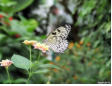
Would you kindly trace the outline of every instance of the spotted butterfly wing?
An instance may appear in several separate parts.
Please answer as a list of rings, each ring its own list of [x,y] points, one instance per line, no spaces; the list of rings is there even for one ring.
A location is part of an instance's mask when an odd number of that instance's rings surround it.
[[[64,27],[60,27],[55,30],[49,34],[47,38],[44,42],[44,43],[50,47],[54,52],[58,53],[62,53],[67,49],[68,45],[68,41],[66,40],[69,33],[71,29],[70,25],[65,25]]]

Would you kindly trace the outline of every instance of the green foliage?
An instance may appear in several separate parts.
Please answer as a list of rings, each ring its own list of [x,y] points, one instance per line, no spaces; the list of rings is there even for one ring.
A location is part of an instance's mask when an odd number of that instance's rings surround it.
[[[49,70],[47,69],[40,69],[42,70],[38,70],[32,73],[39,74],[41,74],[42,72],[42,74],[45,73],[49,72]]]
[[[16,12],[20,11],[24,9],[28,6],[34,1],[32,0],[21,0],[23,1],[19,0],[15,0],[18,4],[14,6],[14,10],[13,8],[12,12]]]
[[[31,34],[31,31],[32,33],[37,26],[37,22],[33,19],[28,20],[24,19],[20,20],[22,21],[15,20],[11,21],[11,29],[13,33],[17,33],[21,35],[22,36],[26,36]]]
[[[16,12],[20,11],[24,9],[28,6],[34,1],[32,0],[0,0],[0,9],[5,12],[12,13],[12,12]]]
[[[22,56],[18,55],[13,55],[11,59],[12,60],[14,65],[18,68],[21,68],[27,70],[31,67],[30,66],[31,62],[26,58]]]
[[[53,68],[60,69],[60,68],[54,65],[50,64],[42,64],[38,67],[45,68]]]

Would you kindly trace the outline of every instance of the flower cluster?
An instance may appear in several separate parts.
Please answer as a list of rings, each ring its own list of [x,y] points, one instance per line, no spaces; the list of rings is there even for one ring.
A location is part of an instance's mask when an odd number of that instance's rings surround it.
[[[8,67],[9,67],[13,62],[7,59],[6,60],[2,60],[2,62],[0,62],[1,66]]]
[[[40,43],[36,41],[30,40],[32,41],[25,40],[23,43],[27,45],[31,45],[35,48],[33,49],[38,49],[45,53],[49,48],[50,47],[45,44],[41,43]]]
[[[37,43],[33,45],[34,47],[34,49],[38,49],[45,53],[49,48],[50,47],[44,44],[38,43]]]
[[[23,43],[27,45],[32,45],[36,44],[36,41],[32,40],[31,41],[25,40]]]

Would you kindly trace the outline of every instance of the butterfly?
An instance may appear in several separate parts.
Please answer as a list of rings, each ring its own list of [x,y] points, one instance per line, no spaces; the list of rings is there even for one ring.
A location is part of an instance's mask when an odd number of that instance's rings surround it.
[[[58,27],[56,30],[52,31],[44,41],[44,43],[50,47],[50,49],[57,53],[62,53],[67,49],[68,45],[68,43],[67,38],[69,33],[71,29],[71,26],[70,25],[66,25],[64,26]]]

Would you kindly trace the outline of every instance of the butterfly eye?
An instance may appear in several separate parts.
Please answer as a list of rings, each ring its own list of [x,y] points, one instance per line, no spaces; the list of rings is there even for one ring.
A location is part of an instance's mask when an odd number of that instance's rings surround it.
[[[56,35],[56,32],[52,32],[52,35]]]

